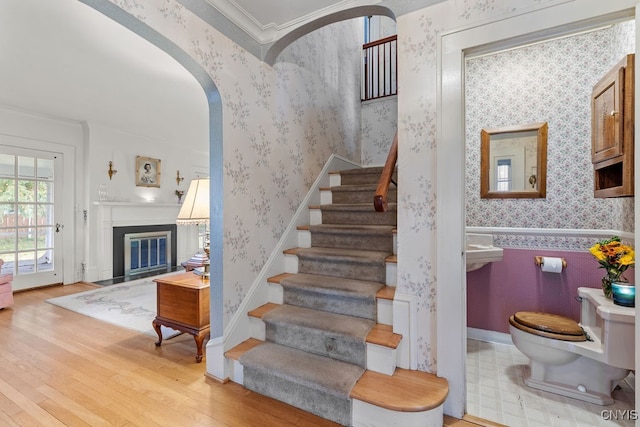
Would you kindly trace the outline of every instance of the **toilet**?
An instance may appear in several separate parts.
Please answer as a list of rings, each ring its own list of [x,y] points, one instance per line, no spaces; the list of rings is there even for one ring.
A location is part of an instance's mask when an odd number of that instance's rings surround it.
[[[601,289],[580,287],[578,293],[581,304],[581,314],[580,323],[565,317],[547,313],[529,312],[518,312],[509,318],[510,332],[514,345],[529,358],[529,372],[525,376],[524,382],[530,387],[601,405],[607,405],[615,403],[611,393],[618,383],[627,376],[630,370],[635,369],[635,308],[618,306],[604,296]]]

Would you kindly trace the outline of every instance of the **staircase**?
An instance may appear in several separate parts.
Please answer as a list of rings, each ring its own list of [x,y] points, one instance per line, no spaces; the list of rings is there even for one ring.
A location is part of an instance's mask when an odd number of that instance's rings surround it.
[[[321,205],[310,207],[310,225],[298,227],[298,247],[285,250],[284,272],[268,279],[270,302],[249,312],[252,324],[252,337],[224,354],[226,358],[233,361],[235,374],[233,380],[254,391],[282,401],[342,425],[365,425],[442,426],[442,405],[448,393],[447,381],[427,373],[396,368],[397,351],[403,337],[393,331],[393,301],[395,293],[395,229],[397,221],[395,189],[390,190],[386,212],[375,212],[372,200],[382,168],[362,168],[330,173],[330,187],[321,189]]]

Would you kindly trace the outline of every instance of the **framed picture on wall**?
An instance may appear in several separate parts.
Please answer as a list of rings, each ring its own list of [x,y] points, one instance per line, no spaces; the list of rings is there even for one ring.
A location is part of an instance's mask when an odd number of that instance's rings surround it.
[[[161,169],[161,160],[147,157],[137,156],[136,159],[136,186],[149,187],[160,187]]]

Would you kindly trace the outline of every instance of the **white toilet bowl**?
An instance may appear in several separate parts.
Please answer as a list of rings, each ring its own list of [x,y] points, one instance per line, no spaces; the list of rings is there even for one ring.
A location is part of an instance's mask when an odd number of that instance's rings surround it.
[[[542,313],[520,312],[510,318],[510,333],[515,346],[530,359],[529,370],[523,381],[530,387],[601,405],[606,405],[614,403],[611,393],[620,380],[624,379],[634,367],[634,339],[635,309],[616,306],[603,296],[601,289],[579,288],[579,294],[582,299],[581,324],[565,317]]]

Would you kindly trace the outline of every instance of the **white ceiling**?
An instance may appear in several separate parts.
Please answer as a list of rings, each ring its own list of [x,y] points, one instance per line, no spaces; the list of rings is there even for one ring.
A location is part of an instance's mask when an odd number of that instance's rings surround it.
[[[342,3],[352,3],[352,1],[332,0],[310,0],[302,1],[280,0],[236,0],[234,3],[239,10],[243,10],[247,15],[251,17],[263,28],[274,26],[281,28],[300,20],[306,20],[311,16],[315,16],[320,12],[338,6]]]
[[[0,105],[73,120],[105,124],[122,130],[173,142],[194,133],[194,129],[208,142],[208,110],[204,92],[193,76],[170,56],[142,38],[78,0],[0,0]]]

